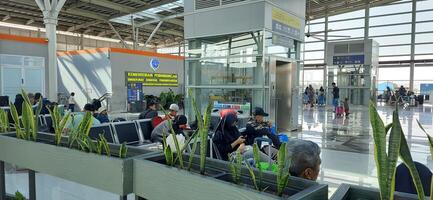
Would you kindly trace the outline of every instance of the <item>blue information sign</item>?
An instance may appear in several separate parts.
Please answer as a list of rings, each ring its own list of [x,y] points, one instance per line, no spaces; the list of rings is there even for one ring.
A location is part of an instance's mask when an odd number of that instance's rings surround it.
[[[348,55],[346,56],[333,56],[333,65],[337,65],[354,64],[364,64],[365,55]]]
[[[420,86],[420,93],[424,95],[429,95],[432,91],[433,93],[433,84],[427,84],[421,83]]]

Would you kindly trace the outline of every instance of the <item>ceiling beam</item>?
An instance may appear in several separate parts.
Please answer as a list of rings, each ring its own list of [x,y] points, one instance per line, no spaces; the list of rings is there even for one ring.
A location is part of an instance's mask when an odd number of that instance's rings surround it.
[[[2,19],[3,22],[8,20],[12,18],[11,17],[8,13],[8,15],[5,15]]]
[[[122,13],[124,13],[128,14],[134,11],[134,8],[120,4],[114,3],[110,1],[104,0],[79,0],[86,3],[97,5],[103,7],[112,9],[118,11]]]

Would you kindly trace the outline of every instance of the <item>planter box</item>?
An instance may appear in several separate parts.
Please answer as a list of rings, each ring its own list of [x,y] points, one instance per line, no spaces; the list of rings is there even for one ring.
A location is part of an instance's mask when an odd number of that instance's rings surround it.
[[[165,158],[163,154],[158,155],[146,156],[134,158],[134,176],[133,181],[134,193],[139,196],[148,199],[187,199],[191,200],[218,199],[232,200],[245,199],[281,199],[281,198],[270,193],[275,189],[276,175],[271,173],[263,172],[263,179],[264,186],[271,186],[264,192],[259,192],[254,189],[248,172],[245,167],[242,171],[242,181],[243,185],[238,185],[231,183],[231,176],[227,162],[208,158],[206,162],[206,176],[198,174],[199,168],[199,157],[194,155],[192,171],[181,170],[174,167],[169,167],[165,165]],[[286,196],[283,199],[301,199],[328,200],[328,190],[327,185],[322,185],[315,182],[293,177],[291,177],[285,191]],[[184,155],[185,166],[188,166],[189,155]]]
[[[360,199],[365,200],[376,200],[380,199],[380,193],[378,189],[374,188],[370,188],[358,186],[347,184],[342,184],[332,196],[329,200],[356,200]],[[398,192],[394,192],[394,199],[397,200],[418,200],[417,195],[405,193]]]
[[[0,135],[0,160],[8,163],[13,164],[39,172],[68,180],[123,196],[132,193],[132,177],[133,161],[132,157],[149,153],[155,153],[145,150],[129,148],[127,158],[122,159],[115,157],[110,157],[93,153],[88,153],[66,147],[53,145],[51,141],[53,141],[54,135],[42,133],[38,133],[38,142],[17,139],[14,134],[10,134]],[[112,145],[111,148],[114,153],[118,151],[119,145]],[[67,138],[63,138],[63,142],[66,142]]]

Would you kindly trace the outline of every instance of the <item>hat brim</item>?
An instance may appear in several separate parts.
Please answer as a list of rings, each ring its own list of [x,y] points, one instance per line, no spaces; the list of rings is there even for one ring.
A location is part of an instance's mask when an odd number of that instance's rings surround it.
[[[264,118],[265,117],[269,116],[269,114],[267,113],[263,113]]]

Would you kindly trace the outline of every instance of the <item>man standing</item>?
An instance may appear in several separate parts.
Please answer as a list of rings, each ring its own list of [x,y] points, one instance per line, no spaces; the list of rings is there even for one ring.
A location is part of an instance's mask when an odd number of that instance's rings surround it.
[[[68,107],[71,112],[75,112],[74,111],[76,103],[75,98],[75,94],[73,91],[70,95],[69,100],[68,98],[69,107]]]
[[[338,105],[339,99],[339,89],[336,84],[335,82],[332,83],[333,89],[332,93],[333,95],[333,99],[334,111],[335,111]]]

